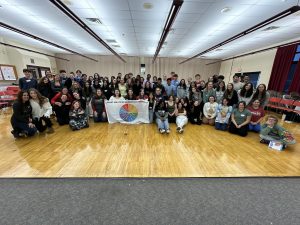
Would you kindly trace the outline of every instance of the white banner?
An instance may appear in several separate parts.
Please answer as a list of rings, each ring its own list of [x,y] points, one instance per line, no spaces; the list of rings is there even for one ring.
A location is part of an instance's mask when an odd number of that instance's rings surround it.
[[[108,121],[110,123],[115,123],[117,122],[129,124],[148,123],[149,123],[149,108],[148,110],[149,103],[148,101],[140,100],[126,100],[124,101],[105,101],[105,104]]]

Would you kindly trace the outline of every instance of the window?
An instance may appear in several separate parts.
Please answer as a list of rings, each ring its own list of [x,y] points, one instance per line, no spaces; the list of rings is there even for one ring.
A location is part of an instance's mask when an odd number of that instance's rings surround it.
[[[258,87],[257,86],[258,80],[259,80],[259,76],[261,72],[259,71],[255,71],[257,72],[247,72],[239,73],[235,73],[235,75],[238,75],[240,77],[248,76],[249,77],[249,81],[252,83],[254,88]]]

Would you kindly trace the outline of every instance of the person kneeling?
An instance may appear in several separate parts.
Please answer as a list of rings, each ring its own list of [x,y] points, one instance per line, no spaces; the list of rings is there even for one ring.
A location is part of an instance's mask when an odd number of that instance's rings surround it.
[[[105,109],[105,100],[106,98],[104,94],[103,94],[101,89],[97,89],[96,92],[95,96],[92,98],[91,105],[93,110],[94,118],[94,122],[103,122],[107,120]]]
[[[80,130],[80,129],[89,127],[87,116],[86,117],[84,109],[80,106],[80,102],[76,100],[72,103],[71,111],[70,109],[69,116],[70,120],[69,123],[70,128],[74,131],[76,130]]]
[[[260,142],[263,143],[269,144],[270,141],[278,141],[282,143],[284,149],[287,145],[293,144],[297,143],[291,133],[279,125],[278,124],[278,119],[274,116],[271,115],[267,117],[266,122],[266,123],[262,125],[260,133],[260,138],[261,138]]]
[[[215,127],[217,130],[221,130],[223,131],[227,130],[228,121],[229,121],[231,113],[232,113],[232,106],[228,106],[228,102],[229,102],[227,98],[225,98],[222,100],[222,104],[219,104],[217,108],[217,114],[215,123]]]
[[[232,121],[229,128],[229,132],[235,134],[237,134],[244,137],[247,136],[248,132],[248,125],[251,119],[251,112],[245,108],[246,104],[244,101],[240,101],[238,105],[238,108],[234,109],[232,114],[231,117]]]
[[[187,114],[185,108],[183,108],[183,105],[180,101],[177,105],[177,108],[175,113],[176,117],[177,130],[179,133],[183,133],[183,127],[188,123],[188,119],[186,115]]]

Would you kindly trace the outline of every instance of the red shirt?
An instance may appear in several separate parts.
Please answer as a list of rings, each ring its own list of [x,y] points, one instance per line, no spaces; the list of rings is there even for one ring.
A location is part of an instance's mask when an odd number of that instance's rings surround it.
[[[264,108],[260,107],[257,109],[255,109],[251,106],[249,106],[248,109],[251,113],[252,114],[251,121],[252,122],[257,122],[260,118],[264,117],[265,114],[263,109]]]

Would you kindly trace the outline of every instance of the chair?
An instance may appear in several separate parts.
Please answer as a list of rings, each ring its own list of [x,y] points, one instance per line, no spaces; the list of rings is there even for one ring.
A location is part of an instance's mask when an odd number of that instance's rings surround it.
[[[17,86],[8,86],[6,90],[13,94],[15,97],[17,95],[20,90],[21,89]]]
[[[279,105],[282,105],[277,108],[283,111],[292,112],[293,112],[293,106],[294,100],[292,99],[281,99],[281,102],[280,100]]]
[[[0,91],[0,102],[8,102],[8,103],[10,106],[12,102],[16,100],[17,97],[12,95],[10,92],[4,91]]]
[[[268,107],[276,109],[276,113],[278,108],[279,108],[279,104],[282,99],[277,97],[270,97],[269,102],[266,106],[267,106],[267,110],[270,108]]]

